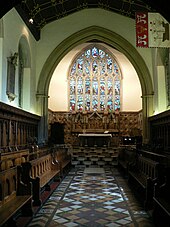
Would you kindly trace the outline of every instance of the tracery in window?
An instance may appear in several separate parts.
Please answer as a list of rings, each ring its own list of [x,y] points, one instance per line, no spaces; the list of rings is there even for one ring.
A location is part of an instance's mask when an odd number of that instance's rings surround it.
[[[70,111],[111,111],[120,110],[121,106],[121,72],[119,66],[114,57],[108,50],[99,45],[90,45],[85,49],[81,52],[78,55],[74,60],[71,66],[68,79],[69,83],[69,107]]]

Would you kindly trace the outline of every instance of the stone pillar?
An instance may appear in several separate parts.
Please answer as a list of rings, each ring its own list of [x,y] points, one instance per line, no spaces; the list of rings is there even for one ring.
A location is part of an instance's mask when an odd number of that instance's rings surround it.
[[[48,141],[48,96],[43,94],[37,94],[37,103],[38,113],[41,117],[38,130],[39,131],[38,134],[39,135],[38,142],[38,143],[42,144],[47,142],[45,141]]]
[[[142,112],[143,118],[143,143],[146,144],[149,142],[150,138],[150,131],[148,118],[153,115],[153,94],[149,94],[147,95],[143,95],[142,98],[143,114]]]

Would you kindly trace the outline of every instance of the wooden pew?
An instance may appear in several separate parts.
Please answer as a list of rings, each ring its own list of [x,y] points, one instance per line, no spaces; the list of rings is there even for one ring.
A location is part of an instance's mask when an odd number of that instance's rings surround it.
[[[33,201],[33,206],[37,206],[41,205],[41,201],[40,197],[41,193],[43,190],[47,190],[49,191],[51,190],[50,185],[51,181],[54,180],[60,180],[60,167],[58,162],[56,161],[58,160],[54,160],[51,154],[47,154],[47,155],[41,157],[33,160],[29,162],[23,163],[22,164],[23,169],[22,180],[25,183],[30,182],[32,183]]]
[[[153,199],[154,203],[153,216],[154,223],[156,227],[161,226],[166,226],[168,227],[170,223],[170,198],[169,194],[170,190],[170,167],[167,167],[165,171],[165,179],[163,183],[157,182],[154,187],[154,194]]]
[[[29,150],[27,149],[22,149],[24,150],[20,150],[8,152],[1,152],[0,155],[0,171],[6,170],[12,167],[19,165],[21,165],[21,163],[28,161],[29,157]]]
[[[30,150],[30,155],[29,162],[22,163],[23,170],[22,179],[23,183],[31,182],[32,184],[33,198],[33,205],[35,206],[39,206],[41,205],[41,201],[40,196],[42,191],[46,190],[50,191],[51,190],[50,186],[52,181],[60,181],[62,177],[63,177],[65,173],[64,173],[68,166],[71,161],[67,152],[63,152],[63,148],[61,152],[56,151],[55,147],[51,147],[45,146],[47,147],[36,147],[36,150],[34,146],[32,150]]]
[[[33,212],[32,211],[32,200],[31,191],[32,187],[31,186],[31,182],[26,185],[22,183],[20,179],[21,175],[21,166],[16,167],[16,166],[9,169],[0,172],[0,226],[4,225],[7,226],[12,227],[10,226],[15,226],[15,222],[13,218],[17,212],[21,210],[23,216],[32,216]]]
[[[121,147],[119,150],[118,159],[118,166],[121,172],[122,171],[124,175],[125,176],[129,175],[128,174],[129,165],[131,164],[131,165],[135,162],[136,154],[136,149],[128,147],[129,148],[125,147]]]
[[[153,160],[166,167],[168,165],[168,161],[167,156],[159,153],[149,151],[149,150],[140,149],[139,152],[141,155],[145,157]]]
[[[60,166],[60,172],[62,178],[66,172],[67,173],[71,166],[71,152],[69,152],[69,150],[70,148],[66,146],[63,145],[59,146],[60,145],[53,147],[53,152],[52,154],[55,161],[56,159]]]
[[[39,158],[51,153],[51,147],[47,146],[48,145],[39,146],[36,144],[32,144],[34,145],[30,145],[29,148],[29,161],[31,161],[35,159]]]
[[[153,195],[154,185],[156,181],[158,178],[159,163],[150,159],[147,158],[140,155],[138,155],[136,159],[136,160],[135,164],[129,165],[128,177],[128,181],[129,183],[133,183],[133,187],[134,189],[136,185],[136,192],[137,190],[140,194],[140,198],[143,199],[144,199],[144,207],[146,210],[151,208],[153,204]]]
[[[31,169],[31,177],[34,178],[39,177],[40,179],[40,186],[41,188],[45,187],[54,176],[60,173],[59,165],[55,164],[52,158],[51,154],[49,154],[42,157],[31,161],[32,168]]]

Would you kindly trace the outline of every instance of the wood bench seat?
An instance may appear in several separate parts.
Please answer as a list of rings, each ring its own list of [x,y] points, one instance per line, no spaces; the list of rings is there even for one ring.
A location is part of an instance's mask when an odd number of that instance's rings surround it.
[[[49,182],[51,180],[58,174],[59,175],[60,174],[60,170],[59,169],[57,170],[52,170],[49,172],[44,173],[43,176],[40,177],[40,187],[42,188],[46,186]]]
[[[24,216],[32,216],[33,212],[32,211],[32,197],[31,193],[32,189],[31,187],[31,183],[25,185],[20,181],[21,167],[17,166],[19,167],[14,167],[0,172],[0,226],[4,225],[9,226],[15,226],[13,218],[16,213],[21,210],[21,214]]]
[[[129,166],[128,177],[128,179],[129,183],[133,183],[134,188],[136,185],[136,191],[140,192],[140,198],[144,200],[144,205],[145,209],[149,209],[153,204],[153,200],[154,186],[155,183],[158,178],[158,171],[159,163],[150,159],[144,157],[140,155],[138,156],[137,156],[135,164]]]
[[[32,196],[27,195],[25,196],[17,196],[12,199],[6,203],[2,206],[0,208],[0,226],[4,225],[8,220],[10,220],[8,225],[10,226],[11,221],[12,221],[13,224],[13,220],[11,220],[15,214],[16,214],[16,212],[22,209],[22,214],[25,216],[31,216],[29,215],[31,214],[27,213],[27,209],[24,210],[24,205],[28,206],[27,205],[28,202],[29,204],[32,197]]]
[[[170,167],[166,167],[168,168],[165,168],[165,174],[164,183],[161,184],[160,182],[156,183],[154,187],[154,194],[153,199],[154,203],[153,216],[154,223],[156,227],[161,226],[167,226],[169,227],[170,219],[170,198],[169,194],[170,190]]]
[[[54,160],[58,160],[56,161],[58,162],[60,166],[61,176],[62,177],[67,173],[71,166],[71,153],[70,153],[68,148],[60,147],[54,147],[53,152],[53,154]],[[84,152],[81,153],[83,154],[82,158],[84,158],[83,155],[84,157]]]
[[[32,183],[33,191],[33,206],[39,206],[41,205],[41,201],[40,196],[42,191],[46,190],[50,191],[51,189],[51,185],[52,181],[60,181],[61,179],[64,175],[67,170],[67,168],[71,162],[71,160],[67,154],[67,153],[63,151],[60,147],[61,151],[59,153],[57,149],[47,147],[48,152],[42,152],[45,154],[38,158],[36,158],[28,162],[22,163],[23,170],[24,172],[22,180],[25,183],[30,182]]]
[[[21,163],[28,161],[29,155],[29,150],[27,149],[22,149],[24,150],[20,150],[11,152],[4,153],[6,152],[0,153],[0,171],[2,171],[18,165],[21,165]]]
[[[155,227],[161,227],[159,226],[169,227],[170,221],[170,203],[169,194],[165,193],[158,197],[153,196],[154,206],[152,214],[153,220]],[[170,191],[170,188],[169,189]]]
[[[47,155],[35,159],[29,162],[22,163],[23,170],[22,181],[25,183],[31,182],[32,184],[33,206],[39,206],[41,205],[41,201],[40,196],[42,191],[46,190],[50,191],[51,189],[50,187],[51,181],[55,179],[56,177],[59,181],[60,179],[60,167],[56,160],[55,162],[51,154],[47,154]]]
[[[124,176],[127,176],[128,175],[128,171],[129,165],[134,163],[135,161],[136,154],[136,150],[129,148],[122,148],[119,150],[118,157],[118,165],[119,169],[123,172]]]
[[[40,179],[40,187],[44,187],[55,175],[60,173],[60,169],[59,165],[56,160],[54,162],[53,158],[51,154],[48,154],[46,155],[31,161],[31,177],[34,178],[39,177]]]
[[[143,175],[139,172],[134,172],[130,171],[130,175],[145,189],[146,189],[147,185],[147,181],[148,177],[145,175]]]
[[[170,219],[170,205],[169,200],[166,199],[168,198],[161,197],[163,198],[159,197],[159,198],[154,197],[153,199],[156,204],[161,207],[164,211],[169,217]]]

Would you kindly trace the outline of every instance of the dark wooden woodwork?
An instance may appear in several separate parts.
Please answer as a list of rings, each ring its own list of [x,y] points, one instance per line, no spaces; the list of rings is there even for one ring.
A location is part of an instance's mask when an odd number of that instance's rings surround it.
[[[25,146],[28,144],[28,140],[31,136],[31,138],[38,137],[38,124],[40,120],[40,116],[35,115],[20,109],[8,105],[4,103],[0,102],[0,146],[1,152],[6,151],[6,146],[7,148],[8,146],[9,152],[11,148],[14,152],[14,149],[20,149],[20,146]]]
[[[1,226],[6,223],[6,226],[15,226],[15,223],[13,219],[14,215],[20,210],[21,210],[23,216],[30,216],[33,214],[32,209],[32,198],[31,193],[32,189],[31,184],[30,182],[26,185],[22,183],[20,178],[21,170],[21,166],[20,168],[15,166],[15,167],[5,170],[0,172],[0,202],[0,224]]]
[[[129,165],[130,165],[134,164],[136,159],[137,153],[136,149],[133,148],[133,146],[123,146],[119,149],[118,160],[118,166],[120,171],[122,171],[124,176],[127,177],[128,175]]]
[[[50,139],[50,143],[53,144],[64,144],[64,124],[62,124],[58,122],[53,122],[55,123],[51,124],[51,128]]]
[[[129,136],[135,138],[140,138],[142,134],[142,111],[134,112],[112,112],[110,113],[106,111],[84,112],[56,112],[49,110],[48,117],[49,125],[51,126],[55,124],[55,123],[59,123],[64,125],[64,141],[66,144],[70,144],[74,147],[79,145],[79,139],[77,135],[83,133],[103,133],[106,131],[113,135],[110,142],[111,146],[119,146],[120,138],[123,136]],[[51,138],[51,127],[49,127],[49,138]]]
[[[143,205],[146,210],[151,208],[153,205],[153,197],[154,185],[159,175],[158,171],[159,169],[159,163],[150,159],[147,158],[140,155],[136,158],[135,164],[129,165],[128,178],[128,182],[132,184],[133,184],[133,188],[136,189],[136,192],[140,193],[140,200],[141,198],[144,202]]]
[[[24,183],[31,182],[32,184],[32,189],[33,195],[32,193],[33,205],[37,206],[41,205],[41,198],[40,200],[41,191],[46,190],[50,191],[51,190],[50,185],[52,181],[60,181],[63,176],[64,176],[66,172],[70,167],[70,165],[69,165],[71,161],[65,149],[60,147],[60,152],[58,151],[53,147],[53,148],[49,147],[44,147],[39,150],[38,148],[34,155],[34,159],[32,159],[28,162],[22,163],[22,167],[23,171],[22,176],[22,180]],[[32,157],[32,154],[29,155]]]
[[[70,150],[71,148],[69,146],[65,145],[55,145],[53,148],[53,160],[55,160],[58,164],[59,162],[60,170],[60,174],[62,178],[66,173],[67,173],[71,166],[71,154]]]
[[[149,118],[151,136],[150,141],[150,143],[152,147],[152,151],[155,152],[162,154],[165,153],[169,153],[170,151],[170,110],[166,111],[157,115],[153,116]]]
[[[25,149],[23,150],[13,152],[12,150],[12,152],[8,152],[0,153],[0,171],[6,170],[12,167],[19,165],[22,165],[20,164],[29,160],[29,149]]]
[[[166,226],[168,227],[170,222],[170,198],[169,194],[170,190],[170,169],[169,167],[165,169],[164,181],[162,184],[160,183],[159,182],[155,184],[154,190],[154,194],[153,198],[154,202],[153,217],[154,223],[156,227],[161,226]]]

